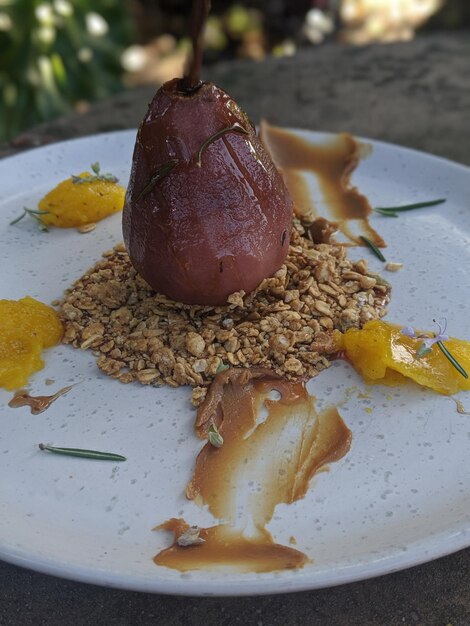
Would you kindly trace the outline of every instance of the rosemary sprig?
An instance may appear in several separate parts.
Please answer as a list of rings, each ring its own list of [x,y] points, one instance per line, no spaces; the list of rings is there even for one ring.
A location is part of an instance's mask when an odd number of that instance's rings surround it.
[[[94,182],[98,181],[102,181],[114,183],[118,182],[118,178],[110,173],[101,173],[101,168],[99,162],[91,163],[91,168],[94,174],[91,176],[87,176],[83,177],[71,174],[72,183],[77,184],[81,184]]]
[[[208,431],[208,439],[212,446],[219,448],[223,445],[224,441],[223,438],[214,424],[211,424]]]
[[[126,457],[117,454],[84,449],[56,447],[40,443],[38,446],[40,450],[47,451],[57,454],[76,457],[98,460],[117,461],[117,462],[126,461]]]
[[[23,213],[19,216],[10,222],[10,225],[14,225],[19,222],[27,215],[35,220],[39,229],[44,232],[48,232],[49,230],[46,224],[42,222],[39,216],[49,214],[49,211],[33,210],[23,206]]]
[[[208,146],[217,139],[221,136],[229,132],[236,132],[242,134],[249,135],[248,131],[240,124],[236,121],[233,125],[222,129],[218,131],[205,140],[198,152],[196,162],[197,166],[201,168],[202,162],[202,157],[203,153]]]
[[[370,249],[382,262],[386,262],[386,259],[382,253],[374,243],[370,240],[364,236],[360,236],[360,238]]]
[[[393,207],[378,207],[373,209],[375,212],[388,217],[398,217],[397,213],[402,212],[439,205],[447,201],[444,197],[436,200],[421,202],[399,206]]]
[[[401,331],[402,334],[413,339],[421,339],[422,341],[418,347],[416,354],[416,358],[418,359],[430,353],[434,344],[437,344],[438,347],[451,364],[464,378],[468,379],[468,374],[466,371],[446,347],[443,342],[449,340],[449,337],[446,333],[447,325],[447,321],[444,317],[441,321],[434,319],[433,321],[438,324],[439,333],[433,333],[429,336],[428,334],[417,334],[413,327],[404,327]]]
[[[166,177],[179,162],[178,160],[172,158],[169,162],[158,167],[147,183],[140,192],[136,198],[136,202],[140,200],[144,196],[148,194],[164,177]]]
[[[395,210],[390,210],[379,208],[374,208],[373,211],[384,216],[388,217],[397,218],[399,217]]]
[[[445,346],[442,341],[437,341],[436,343],[438,347],[444,355],[449,361],[456,370],[466,379],[468,379],[468,374],[466,371],[450,352]]]

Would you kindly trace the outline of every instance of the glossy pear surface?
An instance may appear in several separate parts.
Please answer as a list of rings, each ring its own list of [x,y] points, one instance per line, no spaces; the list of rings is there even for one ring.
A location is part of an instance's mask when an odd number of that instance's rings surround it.
[[[165,84],[158,90],[138,131],[123,217],[124,240],[132,263],[141,276],[158,292],[178,301],[190,304],[224,305],[229,294],[241,290],[249,293],[264,279],[279,270],[287,254],[292,222],[292,202],[282,178],[262,145],[246,115],[227,93],[209,83],[205,83],[191,95],[179,92],[180,81],[176,79]]]

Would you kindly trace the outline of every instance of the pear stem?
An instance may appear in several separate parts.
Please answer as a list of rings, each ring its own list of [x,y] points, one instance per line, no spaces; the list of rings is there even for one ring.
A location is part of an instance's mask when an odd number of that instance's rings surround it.
[[[211,0],[194,0],[191,22],[192,54],[190,61],[181,85],[183,91],[189,94],[195,90],[200,86],[200,77],[203,55],[203,45],[204,29],[208,14],[210,10]]]

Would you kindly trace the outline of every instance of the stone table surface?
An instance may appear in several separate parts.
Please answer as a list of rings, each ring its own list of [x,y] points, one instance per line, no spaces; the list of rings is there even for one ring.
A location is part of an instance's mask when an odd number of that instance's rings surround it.
[[[418,38],[411,43],[355,48],[331,44],[303,51],[291,58],[270,59],[262,63],[240,61],[208,67],[204,76],[226,89],[243,106],[255,122],[264,117],[274,124],[328,131],[344,131],[412,147],[470,165],[470,32],[455,34],[436,34]],[[317,591],[249,598],[184,598],[107,589],[52,577],[0,562],[0,625],[129,624],[207,625],[230,624],[276,625],[313,624],[339,626],[413,625],[470,626],[470,548],[430,563],[370,580]],[[137,126],[145,111],[154,89],[140,87],[94,105],[86,114],[69,116],[35,127],[16,139],[11,146],[0,146],[0,156],[6,156],[42,143]]]

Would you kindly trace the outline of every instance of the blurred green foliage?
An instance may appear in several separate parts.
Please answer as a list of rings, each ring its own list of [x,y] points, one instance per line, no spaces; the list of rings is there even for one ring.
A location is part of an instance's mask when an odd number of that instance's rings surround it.
[[[33,0],[0,0],[0,141],[9,139],[23,129],[68,111],[79,101],[101,98],[122,88],[122,70],[120,58],[123,48],[133,40],[132,23],[128,16],[125,3],[118,0],[55,0],[48,2]]]
[[[179,43],[188,47],[188,21],[192,0],[0,0],[0,142],[10,139],[26,128],[69,111],[84,102],[100,99],[124,88],[121,54],[129,45],[150,43],[160,36],[171,36],[175,44],[167,54],[171,54]],[[205,63],[238,57],[261,58],[266,54],[292,54],[298,46],[310,44],[305,35],[305,15],[313,6],[334,12],[341,0],[213,0],[206,32]],[[426,30],[470,26],[470,0],[446,0],[441,10],[425,26]]]

